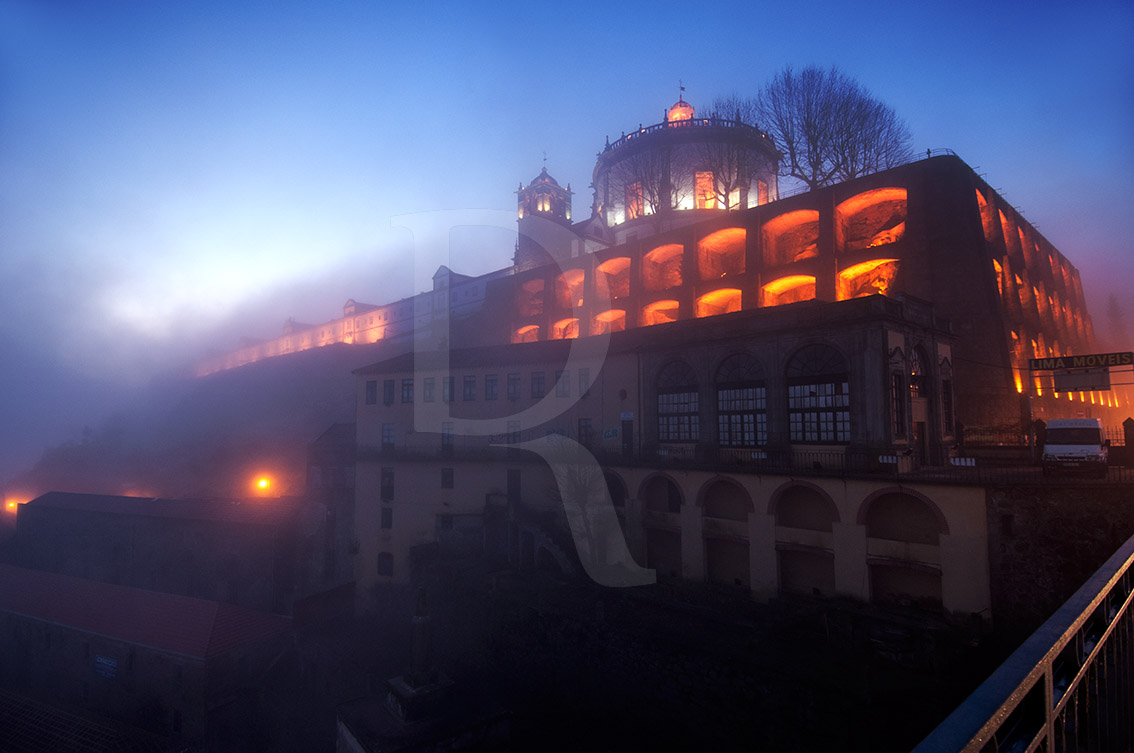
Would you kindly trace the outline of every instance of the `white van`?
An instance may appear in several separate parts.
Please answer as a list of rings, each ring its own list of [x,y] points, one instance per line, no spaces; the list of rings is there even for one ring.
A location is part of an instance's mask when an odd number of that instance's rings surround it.
[[[1052,419],[1047,423],[1042,458],[1043,474],[1048,475],[1059,472],[1089,472],[1100,477],[1106,477],[1110,441],[1104,438],[1101,422],[1096,418],[1077,419]]]

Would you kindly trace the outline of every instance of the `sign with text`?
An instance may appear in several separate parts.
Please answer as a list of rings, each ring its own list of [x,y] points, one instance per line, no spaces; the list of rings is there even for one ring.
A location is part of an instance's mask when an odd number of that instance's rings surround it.
[[[1134,352],[1117,352],[1112,353],[1080,355],[1029,359],[1029,369],[1034,371],[1080,369],[1096,369],[1104,367],[1127,366],[1134,366]]]
[[[1106,391],[1111,389],[1109,374],[1109,368],[1095,369],[1055,370],[1054,375],[1054,388],[1056,392],[1095,391]]]

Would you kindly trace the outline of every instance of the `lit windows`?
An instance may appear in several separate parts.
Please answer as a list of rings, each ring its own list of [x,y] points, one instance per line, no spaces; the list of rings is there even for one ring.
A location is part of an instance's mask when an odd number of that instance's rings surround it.
[[[714,174],[710,171],[698,171],[695,175],[695,207],[698,209],[714,209],[718,208],[718,202],[715,187]]]
[[[628,221],[643,216],[643,191],[641,182],[635,182],[626,186],[625,191],[625,216]]]

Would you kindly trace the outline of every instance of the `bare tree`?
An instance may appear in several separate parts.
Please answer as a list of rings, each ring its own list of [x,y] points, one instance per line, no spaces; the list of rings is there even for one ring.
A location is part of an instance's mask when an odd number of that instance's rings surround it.
[[[668,201],[669,165],[668,155],[657,149],[644,149],[619,161],[612,170],[616,184],[625,192],[636,186],[640,192],[641,204],[637,211],[642,214],[655,214],[663,208],[663,202]]]
[[[783,155],[779,174],[799,179],[813,189],[898,165],[911,159],[910,136],[907,128],[890,107],[876,99],[858,83],[835,68],[824,70],[812,65],[797,73],[789,66],[777,74],[761,91],[752,108],[760,124],[772,137]]]

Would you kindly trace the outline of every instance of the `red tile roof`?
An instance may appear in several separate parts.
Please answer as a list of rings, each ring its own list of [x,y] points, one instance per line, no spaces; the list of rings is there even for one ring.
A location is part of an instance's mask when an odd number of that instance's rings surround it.
[[[22,615],[123,641],[202,660],[210,658],[230,649],[277,635],[290,628],[290,619],[233,605],[178,595],[121,586],[0,564],[0,611]]]

